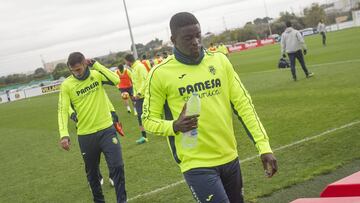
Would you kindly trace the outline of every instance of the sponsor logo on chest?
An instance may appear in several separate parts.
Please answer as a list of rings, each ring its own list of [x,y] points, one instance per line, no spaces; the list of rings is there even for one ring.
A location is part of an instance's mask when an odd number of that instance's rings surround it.
[[[177,78],[181,81],[183,81],[182,85],[181,85],[177,87],[179,95],[180,96],[186,101],[191,95],[191,94],[195,92],[198,93],[200,98],[210,97],[218,95],[221,93],[221,88],[222,84],[221,79],[221,74],[219,75],[214,65],[210,65],[204,70],[209,72],[203,72],[203,74],[199,75],[191,75],[191,73],[177,75]],[[209,76],[207,77],[203,78],[205,77],[203,76]]]
[[[91,92],[91,90],[95,90],[99,85],[99,82],[96,81],[94,82],[88,86],[86,86],[86,87],[79,90],[76,90],[76,94],[77,96],[81,96],[87,94],[89,92]]]
[[[218,78],[214,79],[213,79],[200,82],[195,82],[197,83],[186,85],[188,86],[178,88],[179,94],[180,92],[180,96],[183,96],[186,92],[186,94],[190,94],[196,92],[200,92],[206,90],[210,90],[216,88],[221,87],[221,80]]]

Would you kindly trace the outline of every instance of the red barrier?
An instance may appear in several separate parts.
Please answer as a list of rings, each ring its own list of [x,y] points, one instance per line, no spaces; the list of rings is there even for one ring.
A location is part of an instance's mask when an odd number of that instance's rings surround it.
[[[234,52],[238,52],[239,51],[244,50],[246,49],[245,44],[237,44],[228,46],[227,47],[230,53]]]
[[[360,196],[360,171],[358,172],[353,174],[340,180],[328,185],[321,194],[320,196],[323,197],[345,197],[356,196]]]
[[[260,42],[262,45],[266,45],[273,44],[275,43],[275,39],[271,38],[267,38],[267,39],[260,40]]]
[[[255,48],[261,46],[261,43],[260,45],[259,40],[258,40],[251,42],[247,42],[245,45],[246,48],[248,49]]]
[[[360,201],[360,197],[336,197],[334,198],[304,198],[298,199],[294,201],[290,202],[293,203],[359,203]]]
[[[235,52],[241,51],[249,49],[251,49],[259,47],[266,45],[274,44],[275,42],[276,41],[272,38],[266,38],[268,39],[256,40],[251,41],[244,43],[246,42],[235,43],[237,44],[231,45],[227,45],[227,47],[230,53]]]

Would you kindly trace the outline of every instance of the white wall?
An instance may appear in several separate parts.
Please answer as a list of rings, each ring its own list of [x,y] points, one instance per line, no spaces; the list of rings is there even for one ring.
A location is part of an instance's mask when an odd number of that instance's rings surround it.
[[[41,87],[37,87],[29,88],[22,90],[11,90],[9,94],[10,98],[10,101],[14,101],[26,98],[38,96],[46,94],[58,92],[60,89],[60,83],[56,83],[54,84]],[[4,98],[0,103],[4,103],[7,101],[7,97],[5,93]],[[1,94],[1,98],[3,97]]]
[[[360,21],[358,25],[357,26],[355,21],[348,21],[346,22],[340,23],[327,26],[326,25],[326,30],[329,31],[334,31],[350,28],[358,26],[360,26]]]
[[[4,103],[8,102],[8,99],[6,94],[2,94],[1,96],[0,94],[0,103]]]
[[[20,91],[14,91],[10,93],[9,92],[10,100],[10,101],[14,101],[26,98],[25,95],[24,91],[22,90],[18,90]]]
[[[358,11],[353,11],[352,14],[355,27],[356,26],[360,26],[360,10],[356,10]]]
[[[36,87],[24,89],[25,94],[26,98],[31,97],[38,96],[51,93],[58,92],[60,87],[60,83],[56,83],[58,84],[54,84],[41,87]]]
[[[41,87],[36,87],[32,88],[24,89],[24,90],[26,97],[32,97],[42,95],[42,92]]]

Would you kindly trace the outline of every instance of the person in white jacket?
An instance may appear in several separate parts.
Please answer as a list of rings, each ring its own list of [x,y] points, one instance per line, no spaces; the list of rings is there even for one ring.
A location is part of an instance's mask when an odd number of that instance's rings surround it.
[[[326,46],[326,27],[323,21],[324,20],[320,20],[320,21],[317,28],[318,32],[322,35],[322,40],[323,46]]]
[[[294,81],[298,81],[297,80],[295,65],[295,59],[298,59],[305,74],[307,78],[312,77],[314,74],[308,71],[307,66],[306,68],[304,57],[307,53],[307,48],[304,40],[303,37],[299,31],[293,28],[292,27],[291,22],[287,21],[289,22],[286,22],[286,28],[281,37],[281,49],[282,55],[285,59],[287,53],[290,61],[290,65],[293,78]]]

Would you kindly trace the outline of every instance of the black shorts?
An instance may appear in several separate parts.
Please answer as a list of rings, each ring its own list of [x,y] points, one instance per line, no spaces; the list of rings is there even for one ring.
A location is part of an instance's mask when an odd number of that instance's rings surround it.
[[[186,181],[193,195],[194,199],[198,202],[229,203],[243,203],[243,186],[239,160],[236,158],[235,160],[223,165],[218,166],[214,167],[204,168],[197,168],[187,171],[183,174]]]
[[[133,96],[133,87],[128,87],[130,88],[119,88],[119,91],[122,93],[126,92],[129,93],[130,96]]]

